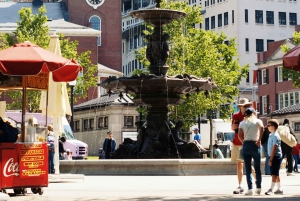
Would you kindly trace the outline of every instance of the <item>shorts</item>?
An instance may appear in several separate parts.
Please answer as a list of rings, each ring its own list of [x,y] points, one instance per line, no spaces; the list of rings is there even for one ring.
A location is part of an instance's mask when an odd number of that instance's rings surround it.
[[[238,146],[240,145],[234,145],[233,143],[231,153],[231,161],[234,162],[244,162],[244,161],[240,159],[239,155],[240,153],[240,149],[242,149],[242,145]]]
[[[278,156],[274,156],[272,161],[272,165],[270,167],[271,175],[274,175],[279,176],[279,172],[281,165],[281,157]]]

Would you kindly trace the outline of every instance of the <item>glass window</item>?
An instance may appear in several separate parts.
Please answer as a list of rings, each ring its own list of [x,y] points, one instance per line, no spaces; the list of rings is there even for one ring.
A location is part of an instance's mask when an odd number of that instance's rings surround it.
[[[267,114],[268,113],[268,109],[267,96],[263,96],[262,98],[262,102],[263,114]]]
[[[261,52],[265,50],[264,49],[263,39],[256,39],[256,50],[257,52]]]
[[[206,18],[205,21],[205,30],[209,30],[209,18]]]
[[[283,74],[282,69],[283,71],[282,67],[279,67],[277,68],[278,72],[278,82],[282,82],[283,80]]]
[[[83,124],[84,131],[85,130],[89,129],[88,128],[88,123],[89,123],[88,119],[84,119]]]
[[[288,93],[285,93],[284,96],[284,107],[290,106],[289,105],[289,98]]]
[[[247,75],[246,79],[246,83],[249,83],[250,81],[250,72],[248,72]]]
[[[128,126],[132,127],[133,125],[133,116],[124,116],[124,126]]]
[[[289,95],[289,101],[290,99],[289,105],[294,105],[294,92],[290,92]]]
[[[289,19],[290,25],[297,25],[297,13],[289,13]]]
[[[266,11],[266,20],[267,24],[274,24],[274,12],[272,11]]]
[[[299,98],[300,92],[295,92],[295,104],[299,104],[300,102],[299,103]]]
[[[267,71],[265,70],[261,70],[262,74],[262,84],[267,84]]]
[[[218,17],[218,27],[222,27],[222,14],[219,14]]]
[[[89,129],[93,129],[94,127],[94,119],[89,119]]]
[[[80,121],[78,120],[76,121],[74,121],[75,127],[75,131],[79,131],[80,129]]]
[[[228,25],[228,12],[225,12],[224,15],[224,26],[227,25]]]
[[[294,128],[295,131],[300,131],[300,122],[295,122],[295,127],[294,125],[295,130]]]
[[[245,22],[248,23],[248,9],[245,9]]]
[[[212,16],[211,19],[211,29],[214,29],[215,27],[215,16]]]
[[[98,120],[98,128],[103,128],[104,126],[104,117],[99,117]]]
[[[91,24],[91,28],[101,31],[101,18],[98,16],[92,16],[89,21]],[[99,36],[98,39],[98,46],[101,46],[101,36]]]
[[[108,126],[108,117],[104,117],[104,127],[107,128]]]
[[[246,52],[249,52],[249,39],[247,37],[245,40],[245,48]]]
[[[284,107],[284,94],[279,94],[279,109],[285,108]]]
[[[234,23],[234,10],[232,10],[232,23]]]
[[[258,23],[263,23],[263,11],[261,10],[255,10],[255,22]]]
[[[279,12],[279,25],[286,25],[286,13],[284,12]]]

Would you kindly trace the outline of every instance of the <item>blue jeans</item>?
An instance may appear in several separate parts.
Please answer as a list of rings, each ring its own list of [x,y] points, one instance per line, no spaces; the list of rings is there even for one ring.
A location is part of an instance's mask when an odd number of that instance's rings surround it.
[[[270,169],[270,167],[268,163],[269,162],[269,158],[267,148],[267,144],[269,143],[266,143],[262,144],[264,152],[264,154],[266,159],[265,160],[265,165],[264,169],[265,171],[265,175],[270,175],[271,174]]]
[[[50,151],[49,149],[48,154],[48,168],[49,174],[53,174],[54,172],[54,156],[55,152],[54,151]]]
[[[298,167],[299,155],[293,155],[294,160],[295,162],[294,166],[294,170],[298,171]]]
[[[246,172],[246,176],[248,187],[248,189],[253,189],[252,178],[252,171],[251,164],[252,158],[254,161],[254,167],[256,175],[256,186],[257,188],[261,188],[261,183],[262,179],[260,167],[261,157],[261,148],[256,145],[254,141],[244,141],[243,146],[243,153],[245,168]]]

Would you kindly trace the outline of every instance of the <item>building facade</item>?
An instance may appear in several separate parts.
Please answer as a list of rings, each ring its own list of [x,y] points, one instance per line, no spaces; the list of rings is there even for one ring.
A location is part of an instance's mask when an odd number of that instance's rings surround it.
[[[89,146],[89,155],[98,156],[99,150],[102,146],[104,141],[107,136],[107,131],[112,131],[113,135],[117,142],[117,147],[123,142],[124,138],[129,137],[132,139],[135,139],[137,135],[137,129],[135,123],[140,118],[139,114],[136,110],[136,105],[134,104],[129,96],[125,95],[121,97],[117,94],[112,94],[111,96],[105,95],[95,99],[75,106],[74,109],[75,113],[74,120],[74,133],[77,139],[86,142]]]
[[[293,128],[299,127],[298,125],[300,122],[299,116],[299,112],[300,96],[300,89],[293,86],[292,81],[283,77],[283,73],[282,58],[285,53],[281,49],[280,45],[286,45],[292,49],[295,45],[291,38],[270,43],[268,47],[268,51],[263,52],[257,54],[258,80],[258,98],[259,96],[258,111],[260,112],[259,116],[263,121],[265,125],[268,119],[274,118],[279,120],[280,123],[283,123],[284,118],[288,118]],[[300,130],[296,128],[296,134],[299,135],[300,134]]]

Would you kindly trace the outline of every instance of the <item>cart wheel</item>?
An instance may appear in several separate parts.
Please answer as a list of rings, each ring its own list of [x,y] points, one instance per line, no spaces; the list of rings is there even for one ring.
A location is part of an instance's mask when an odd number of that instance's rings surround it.
[[[25,188],[22,189],[22,194],[25,196],[27,193],[27,189]]]
[[[17,189],[13,189],[15,195],[20,194],[21,194],[22,190],[23,189],[18,188]]]
[[[37,189],[39,188],[31,188],[32,193],[37,194],[39,190]]]
[[[38,191],[39,195],[42,195],[44,191],[43,188],[38,188],[39,193]]]
[[[3,194],[7,194],[6,190],[5,189],[1,189],[0,192],[5,193]]]

